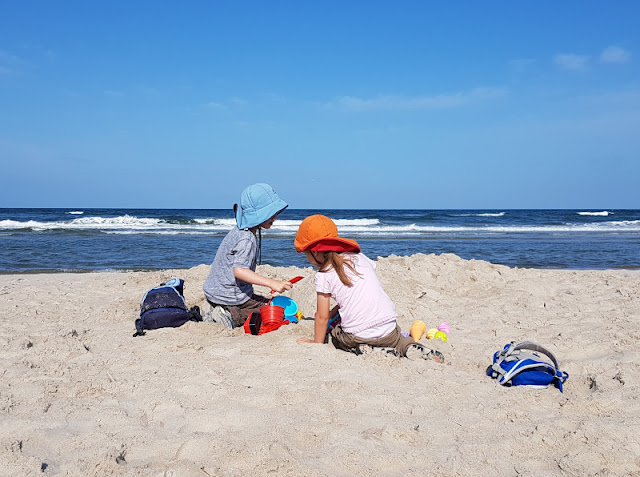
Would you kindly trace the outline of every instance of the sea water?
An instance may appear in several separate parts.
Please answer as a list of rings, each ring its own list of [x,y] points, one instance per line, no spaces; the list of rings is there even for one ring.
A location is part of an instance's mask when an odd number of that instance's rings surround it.
[[[365,254],[374,259],[379,256],[453,253],[465,259],[483,260],[514,267],[576,269],[640,268],[640,210],[592,209],[566,210],[304,210],[286,209],[270,230],[262,231],[262,263],[280,266],[309,266],[304,256],[295,252],[293,242],[298,226],[306,216],[317,213],[329,216],[336,222],[341,235],[358,240]],[[182,268],[211,263],[220,242],[235,223],[232,210],[188,209],[70,209],[0,209],[0,272],[139,270]]]

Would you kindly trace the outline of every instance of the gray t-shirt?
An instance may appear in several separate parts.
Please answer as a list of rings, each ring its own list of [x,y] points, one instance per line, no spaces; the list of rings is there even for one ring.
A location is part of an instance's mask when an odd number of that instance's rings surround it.
[[[236,278],[234,274],[234,267],[256,270],[257,258],[257,238],[250,230],[241,230],[236,226],[225,236],[218,249],[209,274],[203,286],[204,293],[208,300],[214,303],[226,305],[239,305],[244,303],[253,295],[253,285]]]

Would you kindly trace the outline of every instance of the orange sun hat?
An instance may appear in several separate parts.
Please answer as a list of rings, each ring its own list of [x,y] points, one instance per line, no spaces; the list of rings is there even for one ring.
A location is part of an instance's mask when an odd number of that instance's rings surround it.
[[[295,248],[298,253],[308,250],[313,251],[353,252],[360,253],[360,246],[356,241],[349,239],[339,237],[336,224],[329,218],[322,215],[313,215],[304,219],[300,225],[294,242]]]

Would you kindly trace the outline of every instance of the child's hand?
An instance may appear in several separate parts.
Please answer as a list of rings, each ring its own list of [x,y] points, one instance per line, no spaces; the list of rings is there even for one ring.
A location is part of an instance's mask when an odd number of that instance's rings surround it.
[[[285,291],[290,290],[293,286],[290,282],[286,281],[272,280],[272,281],[269,285],[270,287],[274,292],[281,293]]]
[[[307,338],[303,337],[301,338],[299,338],[295,341],[299,344],[314,343],[316,342],[312,339]]]

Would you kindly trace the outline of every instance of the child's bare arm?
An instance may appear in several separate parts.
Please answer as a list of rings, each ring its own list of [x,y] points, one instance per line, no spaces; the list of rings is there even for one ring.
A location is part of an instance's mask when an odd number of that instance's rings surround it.
[[[317,293],[317,312],[315,317],[314,336],[314,343],[324,343],[328,324],[330,317],[330,294],[324,293]]]
[[[330,294],[317,292],[317,311],[315,315],[314,330],[314,339],[304,338],[300,338],[296,341],[299,343],[324,343],[331,310],[330,309]]]
[[[290,289],[294,286],[289,282],[272,279],[265,277],[251,270],[251,269],[235,267],[234,270],[234,276],[238,279],[254,285],[259,285],[267,287],[276,292],[280,293]]]

